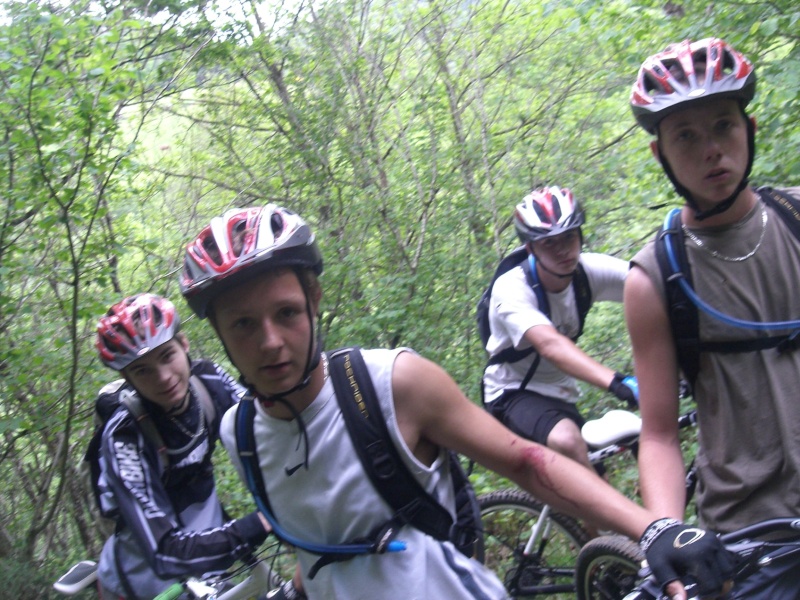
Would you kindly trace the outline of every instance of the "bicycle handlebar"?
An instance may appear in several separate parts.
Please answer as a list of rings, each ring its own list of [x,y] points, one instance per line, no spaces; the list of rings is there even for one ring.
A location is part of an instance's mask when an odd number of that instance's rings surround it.
[[[729,551],[737,555],[738,561],[736,577],[746,576],[756,571],[761,565],[762,557],[771,549],[788,544],[795,545],[800,552],[800,540],[785,542],[753,539],[777,533],[800,535],[800,517],[786,517],[765,520],[726,534],[720,534],[720,539]],[[637,588],[625,596],[624,600],[639,600],[666,599],[667,597],[663,595],[659,584],[650,573],[649,568],[645,567],[640,574],[646,578]],[[695,584],[688,582],[685,587],[691,599],[691,591]]]
[[[759,522],[730,533],[720,535],[720,539],[727,545],[729,545],[755,537],[760,537],[775,533],[790,533],[792,532],[800,534],[800,517],[786,517],[784,518],[775,518]]]
[[[183,584],[179,583],[174,583],[169,587],[154,598],[154,600],[177,600],[182,593],[184,589]]]

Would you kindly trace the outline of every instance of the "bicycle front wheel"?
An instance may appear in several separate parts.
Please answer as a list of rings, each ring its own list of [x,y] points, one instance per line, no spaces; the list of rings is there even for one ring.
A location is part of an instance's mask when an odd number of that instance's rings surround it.
[[[622,536],[601,536],[590,541],[582,549],[578,557],[576,568],[577,600],[620,600],[633,590],[639,580],[638,576],[644,557],[639,545]]]
[[[539,595],[550,595],[565,599],[574,597],[574,569],[579,549],[591,538],[584,527],[574,518],[554,511],[521,490],[502,490],[479,496],[484,533],[485,565],[494,571],[501,579],[510,595],[515,598],[533,597]],[[538,530],[537,539],[531,540],[532,533]]]

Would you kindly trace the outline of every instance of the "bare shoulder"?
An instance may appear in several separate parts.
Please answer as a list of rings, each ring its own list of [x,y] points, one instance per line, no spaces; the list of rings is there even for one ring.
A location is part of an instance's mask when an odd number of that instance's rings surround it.
[[[479,412],[486,412],[470,401],[453,378],[443,367],[432,361],[416,354],[405,352],[399,354],[395,362],[392,379],[392,387],[396,411],[400,420],[404,417],[416,424],[423,435],[432,439],[438,437],[433,433],[443,428],[448,428],[464,416],[472,413],[475,408]]]
[[[642,267],[634,264],[630,269],[625,282],[625,288],[626,298],[628,294],[657,294],[656,288],[650,277]]]
[[[430,403],[440,397],[455,393],[461,395],[457,385],[450,375],[438,364],[413,352],[402,352],[397,355],[392,374],[392,388],[396,403],[409,404]]]
[[[626,315],[631,316],[641,315],[647,318],[661,314],[666,316],[666,309],[665,300],[650,276],[646,271],[637,265],[632,265],[624,285],[624,304]]]
[[[454,438],[449,432],[456,427],[451,426],[452,416],[461,414],[465,408],[469,410],[471,404],[448,373],[436,363],[411,352],[401,352],[396,358],[392,374],[392,391],[396,416],[399,429],[407,445],[418,459],[428,464],[433,460],[439,446],[453,448]]]

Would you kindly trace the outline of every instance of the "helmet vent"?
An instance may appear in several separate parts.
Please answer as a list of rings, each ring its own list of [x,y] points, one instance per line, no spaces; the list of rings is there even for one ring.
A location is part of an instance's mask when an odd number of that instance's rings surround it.
[[[152,319],[156,327],[160,327],[164,323],[164,319],[162,311],[155,306],[152,306]]]
[[[734,59],[731,54],[726,52],[723,57],[722,66],[722,71],[723,75],[731,75],[735,73],[735,63]]]
[[[221,254],[217,245],[213,237],[207,237],[202,240],[202,246],[204,250],[210,259],[217,265],[221,265],[222,261]]]
[[[119,352],[124,351],[123,347],[111,340],[107,338],[101,338],[101,343],[112,352]],[[120,338],[130,342],[130,339],[127,333],[121,325],[115,324],[113,328]]]
[[[270,216],[270,226],[274,237],[279,237],[282,232],[284,228],[284,223],[283,219],[279,213],[275,212]]]
[[[542,223],[547,223],[551,222],[551,216],[539,203],[533,202],[533,208],[537,216]]]
[[[243,219],[235,223],[232,228],[232,251],[235,256],[241,256],[245,244],[244,244],[247,232],[247,221]]]

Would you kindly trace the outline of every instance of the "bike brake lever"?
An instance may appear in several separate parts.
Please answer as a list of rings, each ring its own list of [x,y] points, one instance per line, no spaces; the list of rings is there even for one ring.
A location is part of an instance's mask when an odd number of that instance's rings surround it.
[[[760,568],[759,561],[766,552],[767,548],[762,541],[745,540],[727,545],[728,550],[733,552],[736,560],[735,573],[735,578],[745,578],[756,571]]]

